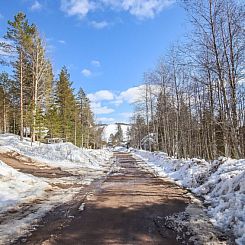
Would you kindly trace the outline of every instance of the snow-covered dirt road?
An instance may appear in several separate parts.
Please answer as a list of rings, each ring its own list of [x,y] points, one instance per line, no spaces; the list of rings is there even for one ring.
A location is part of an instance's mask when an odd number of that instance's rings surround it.
[[[58,207],[44,217],[38,224],[37,229],[32,232],[30,236],[21,238],[14,244],[70,244],[159,244],[182,244],[186,242],[192,234],[187,228],[178,229],[171,227],[171,215],[184,211],[187,206],[193,205],[193,199],[189,192],[181,188],[166,178],[162,179],[155,176],[142,168],[143,162],[134,158],[129,153],[115,153],[114,155],[116,160],[113,169],[108,176],[95,181],[90,185],[82,190],[72,201]],[[199,240],[197,244],[231,244],[221,235],[222,241],[216,236],[207,220],[202,219],[203,227],[199,234],[195,234],[195,239]],[[193,211],[196,215],[199,209],[192,207],[190,213],[185,215],[189,217]],[[202,240],[204,236],[207,241]]]

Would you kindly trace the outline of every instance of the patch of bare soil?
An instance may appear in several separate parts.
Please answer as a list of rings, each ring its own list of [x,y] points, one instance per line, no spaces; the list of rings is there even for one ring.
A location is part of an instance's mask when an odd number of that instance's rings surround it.
[[[24,156],[16,152],[12,151],[4,153],[0,153],[0,160],[4,162],[10,166],[24,173],[31,174],[37,177],[54,178],[58,178],[72,176],[72,174],[68,172],[64,171],[63,171],[59,168],[53,168],[47,165],[42,164],[37,162],[37,161],[34,162],[31,158]]]

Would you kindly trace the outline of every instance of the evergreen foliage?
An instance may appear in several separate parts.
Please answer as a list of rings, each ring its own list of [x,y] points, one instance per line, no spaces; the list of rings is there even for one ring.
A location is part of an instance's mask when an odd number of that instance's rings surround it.
[[[58,138],[62,138],[79,146],[84,147],[99,147],[101,134],[95,126],[93,115],[90,105],[90,101],[81,87],[76,95],[67,69],[65,65],[61,70],[56,81],[54,78],[52,65],[46,54],[45,43],[38,32],[38,28],[33,24],[29,24],[25,14],[21,12],[14,16],[14,21],[8,21],[9,25],[5,36],[6,42],[0,42],[0,50],[9,54],[14,51],[17,55],[11,57],[10,63],[13,69],[13,79],[11,80],[6,72],[0,73],[0,132],[4,133],[8,132],[13,133],[18,133],[22,139],[24,136],[31,137],[32,141],[39,140],[44,140],[45,137]],[[7,65],[5,57],[1,56],[0,61],[1,65]],[[11,40],[11,45],[7,43]]]

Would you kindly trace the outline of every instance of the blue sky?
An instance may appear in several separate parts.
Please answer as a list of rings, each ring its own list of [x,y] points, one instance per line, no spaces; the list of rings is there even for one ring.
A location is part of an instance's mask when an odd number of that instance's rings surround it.
[[[165,53],[172,43],[180,39],[185,34],[185,22],[186,18],[184,10],[173,0],[58,0],[0,0],[0,35],[4,36],[7,26],[7,20],[11,19],[19,11],[25,12],[29,21],[35,23],[38,27],[42,36],[46,38],[48,54],[53,64],[55,74],[57,74],[62,66],[66,65],[70,73],[74,88],[83,87],[91,100],[94,112],[98,121],[106,123],[115,121],[127,122],[133,109],[132,103],[138,92],[137,86],[142,82],[143,73],[148,71],[155,66],[159,57]]]

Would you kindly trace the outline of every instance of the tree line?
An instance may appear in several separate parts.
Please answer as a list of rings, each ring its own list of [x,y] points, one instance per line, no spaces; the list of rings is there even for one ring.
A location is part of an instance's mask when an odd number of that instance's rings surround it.
[[[136,105],[132,120],[131,139],[131,145],[142,149],[142,138],[148,135],[154,136],[154,143],[149,143],[149,150],[160,150],[177,157],[198,157],[213,159],[221,155],[238,158],[245,156],[245,68],[244,64],[245,52],[245,10],[243,1],[227,0],[186,0],[181,3],[187,11],[191,25],[191,30],[186,41],[172,46],[166,56],[162,57],[153,71],[145,73],[142,89],[142,98]]]
[[[24,13],[20,12],[14,16],[14,21],[8,21],[8,27],[4,39],[0,44],[0,63],[2,67],[9,67],[0,73],[0,132],[19,134],[22,141],[25,136],[31,137],[32,142],[42,139],[45,135],[52,138],[62,138],[73,143],[78,146],[91,147],[98,147],[101,132],[96,127],[94,121],[94,117],[90,106],[90,102],[82,88],[76,93],[72,87],[72,83],[67,68],[64,66],[61,70],[56,80],[54,77],[52,65],[47,55],[45,40],[41,36],[36,25],[29,23]],[[13,72],[5,72],[11,68]]]

